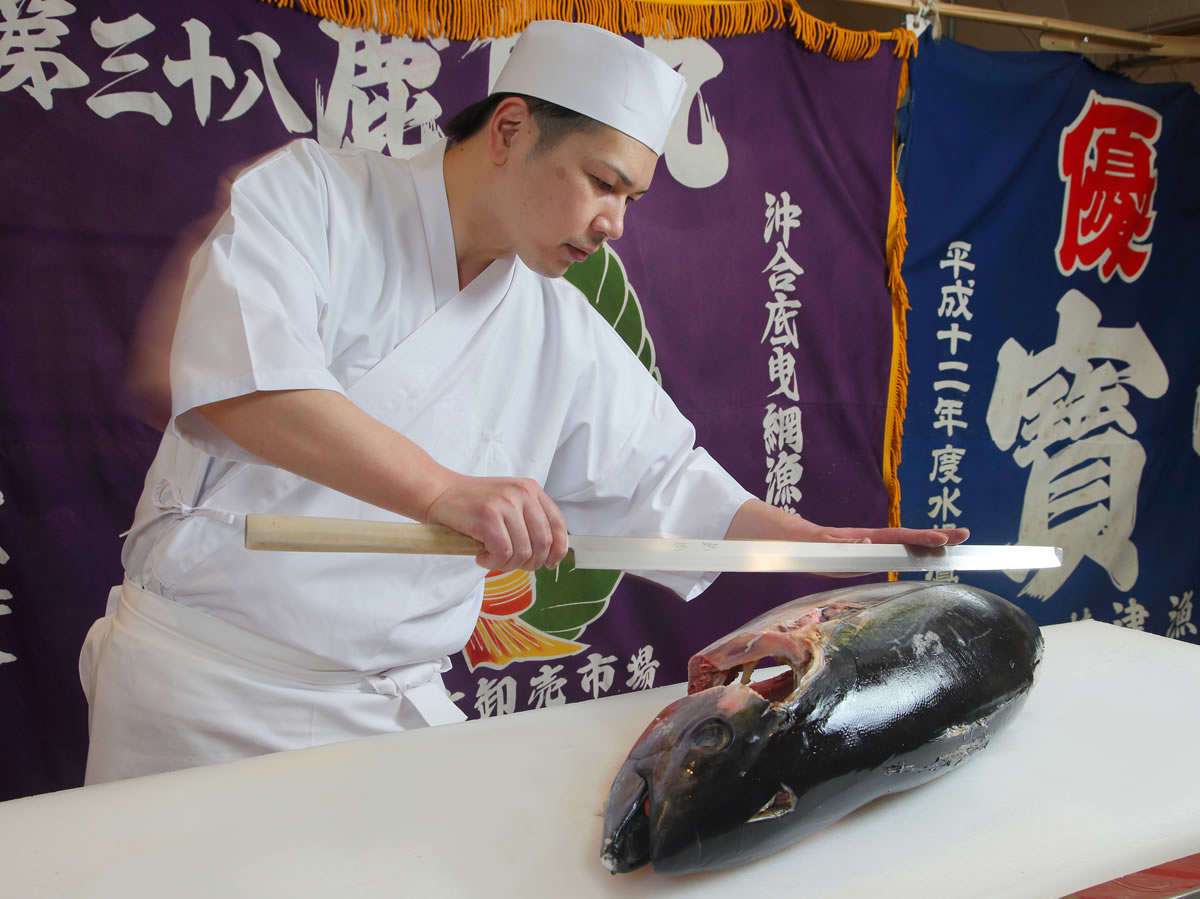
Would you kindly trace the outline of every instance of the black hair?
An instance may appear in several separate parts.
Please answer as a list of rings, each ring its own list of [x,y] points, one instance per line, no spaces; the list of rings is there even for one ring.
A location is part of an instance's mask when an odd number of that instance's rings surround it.
[[[547,151],[572,132],[597,129],[601,123],[585,115],[545,100],[518,93],[496,93],[463,109],[449,120],[443,128],[449,147],[461,143],[472,137],[485,127],[498,105],[507,98],[518,97],[525,101],[537,125],[539,134],[537,143],[534,148],[535,153]]]

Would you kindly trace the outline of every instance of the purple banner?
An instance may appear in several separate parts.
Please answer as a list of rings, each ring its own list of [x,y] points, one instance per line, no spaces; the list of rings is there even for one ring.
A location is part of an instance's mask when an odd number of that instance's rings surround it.
[[[75,668],[82,638],[121,576],[119,535],[128,525],[159,436],[127,383],[139,331],[154,333],[147,299],[182,236],[211,211],[222,173],[297,136],[409,156],[441,136],[439,123],[485,93],[512,40],[467,42],[383,37],[245,0],[161,7],[143,2],[93,2],[85,9],[57,0],[0,10],[0,102],[9,146],[0,164],[6,198],[0,235],[0,359],[4,430],[0,466],[0,712],[6,763],[0,770],[0,799],[79,784],[86,745],[86,711]],[[884,246],[898,61],[885,51],[862,62],[838,63],[802,49],[787,32],[722,39],[643,42],[686,76],[690,88],[649,195],[635,207],[602,284],[585,271],[569,274],[605,313],[698,428],[699,441],[753,493],[826,524],[884,525],[888,501],[880,478],[892,332]],[[690,606],[662,588],[613,573],[577,573],[571,578],[490,577],[481,627],[446,679],[469,716],[500,714],[680,681],[690,654],[759,611],[831,582],[816,577],[726,575]]]

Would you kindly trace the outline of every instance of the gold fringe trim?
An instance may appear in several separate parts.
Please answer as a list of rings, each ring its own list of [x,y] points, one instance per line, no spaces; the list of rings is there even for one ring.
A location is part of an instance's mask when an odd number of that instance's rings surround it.
[[[817,18],[806,12],[793,0],[791,7],[790,19],[797,39],[807,48],[815,52],[820,52],[837,61],[851,61],[873,57],[878,51],[882,40],[896,41],[892,54],[906,61],[916,50],[916,36],[906,28],[897,28],[887,32],[850,30]]]
[[[906,224],[907,211],[905,199],[897,175],[897,149],[894,143],[891,170],[891,195],[885,247],[888,261],[888,285],[892,298],[892,321],[893,343],[885,424],[882,475],[888,498],[888,526],[900,527],[900,490],[898,471],[900,463],[904,421],[906,412],[909,369],[907,358],[907,312],[910,308],[907,287],[902,277],[902,264],[907,247]],[[908,80],[908,64],[906,59],[901,66],[897,103],[905,96]],[[897,579],[893,571],[888,579]]]
[[[843,62],[874,56],[883,40],[895,41],[894,55],[907,60],[915,49],[915,35],[901,27],[888,32],[850,30],[822,20],[802,10],[797,0],[260,0],[285,8],[294,8],[351,27],[416,38],[445,37],[460,40],[510,36],[537,19],[553,19],[582,22],[617,32],[669,38],[729,37],[781,28],[790,22],[797,37],[806,48]]]
[[[901,29],[909,36],[905,39],[908,43],[903,56],[899,74],[896,105],[898,110],[904,102],[909,88],[909,74],[907,60],[918,55],[918,44],[915,36],[906,29]]]
[[[727,37],[783,27],[786,21],[785,5],[793,0],[580,0],[262,0],[284,8],[295,8],[347,26],[418,38],[443,37],[461,40],[512,35],[538,19],[555,19],[588,23],[613,31],[670,38],[697,37]]]

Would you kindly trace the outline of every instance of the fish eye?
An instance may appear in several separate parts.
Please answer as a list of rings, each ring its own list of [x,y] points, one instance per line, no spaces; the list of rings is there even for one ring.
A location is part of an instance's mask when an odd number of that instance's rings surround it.
[[[694,748],[710,751],[718,751],[725,748],[732,741],[733,735],[731,728],[725,721],[719,718],[711,718],[702,722],[694,728],[691,734],[691,743]]]

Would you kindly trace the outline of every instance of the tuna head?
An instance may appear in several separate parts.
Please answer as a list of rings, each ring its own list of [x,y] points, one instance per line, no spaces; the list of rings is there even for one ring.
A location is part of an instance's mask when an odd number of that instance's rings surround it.
[[[602,862],[613,874],[627,872],[651,862],[662,874],[708,867],[718,860],[708,856],[729,850],[727,835],[758,816],[770,814],[781,784],[759,780],[753,771],[785,713],[749,686],[736,684],[713,687],[688,695],[663,709],[641,736],[613,781],[606,810]]]

